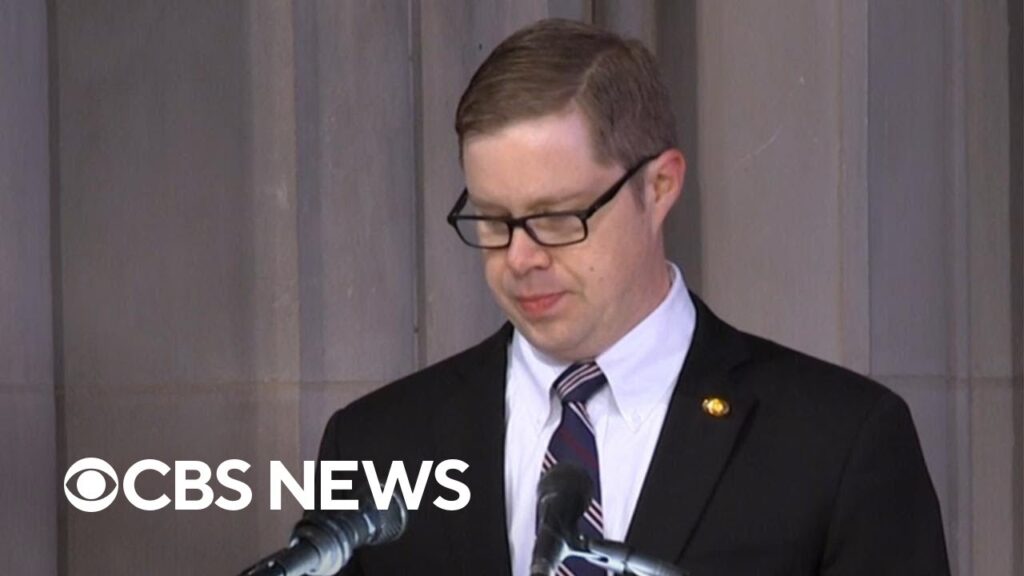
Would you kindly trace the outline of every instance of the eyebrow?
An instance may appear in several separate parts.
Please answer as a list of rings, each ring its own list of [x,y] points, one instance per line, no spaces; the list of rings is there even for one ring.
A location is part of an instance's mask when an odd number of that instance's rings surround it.
[[[587,191],[580,190],[558,198],[545,198],[532,202],[528,205],[525,215],[534,214],[547,209],[561,205],[570,204],[586,195]],[[474,196],[467,188],[470,203],[474,206],[481,209],[509,211],[507,207]]]

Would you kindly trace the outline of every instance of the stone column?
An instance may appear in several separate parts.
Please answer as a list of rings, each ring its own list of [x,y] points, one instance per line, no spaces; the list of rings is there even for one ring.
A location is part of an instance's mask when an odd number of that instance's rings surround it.
[[[57,494],[63,494],[56,467],[53,317],[51,283],[51,229],[48,68],[48,35],[46,5],[41,1],[1,0],[0,5],[0,463],[3,470],[0,491],[0,569],[8,573],[51,575],[57,574]]]

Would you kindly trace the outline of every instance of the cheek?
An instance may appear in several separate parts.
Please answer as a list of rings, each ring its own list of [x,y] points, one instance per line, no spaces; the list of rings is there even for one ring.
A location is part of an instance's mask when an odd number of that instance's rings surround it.
[[[493,255],[489,255],[485,253],[482,262],[484,270],[484,276],[489,286],[493,289],[500,285],[501,268],[500,263]]]
[[[624,243],[620,237],[609,240],[602,238],[602,242],[596,243],[577,261],[577,265],[573,267],[573,273],[581,283],[593,297],[599,299],[612,297],[604,293],[609,291],[614,292],[620,291],[615,285],[631,282],[635,275],[635,266],[640,257],[635,245]]]
[[[500,300],[504,298],[504,279],[506,271],[503,257],[497,253],[485,253],[482,264],[486,282],[495,298]]]
[[[608,273],[607,265],[602,254],[602,248],[597,246],[588,246],[586,250],[580,250],[570,253],[566,253],[560,258],[555,259],[553,267],[558,269],[563,277],[586,299],[591,299],[600,289]]]

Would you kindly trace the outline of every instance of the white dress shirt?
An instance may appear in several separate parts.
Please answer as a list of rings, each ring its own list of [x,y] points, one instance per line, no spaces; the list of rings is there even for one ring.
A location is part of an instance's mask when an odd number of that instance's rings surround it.
[[[670,262],[672,284],[668,294],[655,310],[595,360],[608,379],[608,385],[595,394],[587,404],[588,415],[595,426],[595,439],[598,452],[605,538],[621,541],[625,538],[667,410],[668,403],[692,341],[696,312],[680,271]],[[570,365],[551,358],[534,347],[516,330],[509,346],[506,400],[505,491],[506,516],[513,576],[528,576],[535,535],[536,486],[541,475],[542,458],[561,419],[561,403],[552,390],[553,381]]]

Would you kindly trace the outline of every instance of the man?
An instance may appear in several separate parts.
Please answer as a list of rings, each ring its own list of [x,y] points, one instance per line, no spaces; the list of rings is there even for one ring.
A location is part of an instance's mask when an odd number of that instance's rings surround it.
[[[469,506],[455,513],[425,505],[411,515],[407,532],[398,542],[361,551],[346,574],[527,574],[534,540],[537,480],[556,462],[572,461],[591,474],[596,493],[578,528],[587,535],[625,541],[644,554],[676,563],[696,576],[719,574],[948,574],[939,507],[905,403],[878,383],[727,326],[687,289],[680,269],[665,260],[662,233],[666,215],[681,193],[686,163],[676,144],[672,114],[652,56],[639,44],[581,24],[549,19],[519,31],[497,47],[474,75],[459,104],[456,121],[466,185],[448,218],[462,240],[482,253],[487,284],[511,322],[479,345],[377,391],[335,414],[325,430],[320,459],[421,462],[458,458],[470,464],[462,478],[473,493]],[[598,574],[593,568],[573,560],[559,573]],[[422,502],[445,492],[433,486]]]

